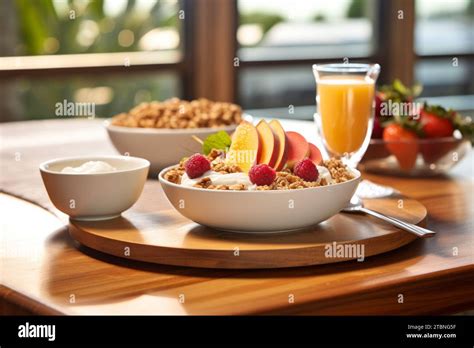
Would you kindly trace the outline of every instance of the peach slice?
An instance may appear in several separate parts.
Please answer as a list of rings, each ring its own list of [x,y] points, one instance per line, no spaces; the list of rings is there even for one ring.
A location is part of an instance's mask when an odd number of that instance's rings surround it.
[[[260,144],[259,143],[259,136],[256,127],[247,121],[243,121],[238,126],[232,136],[232,142],[226,157],[226,163],[229,164],[238,165],[246,174],[256,162],[259,155]]]
[[[309,156],[310,151],[309,144],[304,137],[300,134],[296,132],[291,131],[287,131],[286,134],[288,141],[288,157],[287,164],[289,168],[293,167],[295,163]]]
[[[287,161],[288,149],[288,142],[286,134],[281,124],[278,120],[270,120],[269,124],[279,141],[278,155],[276,161],[274,165],[274,169],[278,171],[282,170],[285,165]]]
[[[265,120],[260,120],[256,127],[259,137],[259,141],[261,149],[257,161],[258,164],[266,164],[270,166],[270,167],[274,167],[279,153],[279,140],[275,133]]]
[[[310,150],[309,157],[312,161],[314,164],[319,165],[322,163],[322,156],[320,151],[314,144],[310,143],[309,144],[309,148]]]

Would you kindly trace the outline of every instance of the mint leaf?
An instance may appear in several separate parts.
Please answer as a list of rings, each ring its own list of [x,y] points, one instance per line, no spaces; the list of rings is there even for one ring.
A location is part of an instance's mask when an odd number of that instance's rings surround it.
[[[231,144],[231,139],[227,132],[223,131],[218,132],[210,135],[204,140],[203,145],[203,154],[208,155],[211,151],[213,149],[226,150]]]

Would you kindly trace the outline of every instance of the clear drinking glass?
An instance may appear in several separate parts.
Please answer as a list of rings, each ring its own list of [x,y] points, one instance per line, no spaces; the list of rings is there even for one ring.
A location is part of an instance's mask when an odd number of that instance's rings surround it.
[[[380,66],[376,64],[335,64],[313,65],[313,72],[316,80],[317,94],[316,98],[317,108],[315,120],[327,154],[332,157],[339,157],[348,165],[355,168],[363,156],[369,144],[373,125],[375,84],[380,72]]]

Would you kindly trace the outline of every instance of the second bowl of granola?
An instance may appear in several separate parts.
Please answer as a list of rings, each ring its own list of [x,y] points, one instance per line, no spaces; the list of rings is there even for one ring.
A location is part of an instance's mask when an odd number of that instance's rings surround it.
[[[317,167],[321,175],[317,181],[307,182],[297,177],[289,170],[277,171],[275,181],[270,185],[260,186],[252,185],[246,175],[233,166],[229,166],[217,158],[218,154],[215,151],[208,156],[212,164],[211,170],[200,178],[191,181],[185,173],[183,163],[163,169],[159,175],[159,180],[168,199],[178,212],[184,216],[200,224],[221,230],[237,232],[279,232],[297,230],[317,224],[331,217],[347,206],[356,189],[361,178],[359,171],[345,167],[340,160],[327,160]]]
[[[156,177],[160,170],[178,162],[184,157],[201,150],[200,145],[192,136],[203,139],[219,130],[223,130],[229,133],[233,131],[243,118],[242,109],[237,105],[228,103],[214,102],[204,99],[187,101],[175,98],[160,102],[142,103],[126,113],[119,114],[103,123],[114,146],[123,155],[129,155],[144,158],[151,162],[150,175]]]

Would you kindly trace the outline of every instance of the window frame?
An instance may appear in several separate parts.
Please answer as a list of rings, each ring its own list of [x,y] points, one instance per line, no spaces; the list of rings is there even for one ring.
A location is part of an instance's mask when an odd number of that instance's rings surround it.
[[[17,56],[0,57],[0,79],[5,81],[20,78],[42,79],[52,75],[64,77],[91,76],[114,76],[127,73],[133,74],[147,72],[151,73],[168,72],[174,72],[178,74],[182,88],[181,94],[186,98],[190,98],[194,92],[186,86],[192,86],[192,75],[187,66],[187,52],[190,48],[190,37],[186,33],[193,31],[188,28],[191,21],[183,20],[180,32],[181,48],[177,50],[146,52],[148,51],[120,52],[88,53],[53,55]],[[179,11],[192,12],[191,0],[179,0]],[[96,64],[97,59],[104,62],[104,58],[113,58],[114,64]],[[53,61],[44,66],[40,62],[48,61]],[[80,56],[81,63],[76,64],[72,62],[77,61]],[[126,64],[125,58],[129,59],[130,64]],[[154,56],[150,60],[150,55]]]
[[[159,54],[155,52],[140,52],[118,53],[124,55],[137,55],[137,60],[128,65],[122,64],[104,65],[84,64],[80,66],[44,67],[19,66],[6,68],[0,64],[0,79],[13,79],[21,77],[34,78],[44,78],[48,76],[107,75],[150,72],[175,71],[180,77],[183,98],[190,99],[205,97],[216,100],[235,102],[239,102],[239,70],[248,68],[261,67],[309,66],[313,64],[331,62],[335,59],[259,60],[239,60],[238,54],[237,31],[239,20],[237,0],[179,0],[179,6],[184,12],[185,17],[181,29],[182,52],[173,59],[138,59],[140,55]],[[437,55],[416,55],[414,44],[415,16],[415,1],[397,0],[386,1],[379,0],[376,5],[376,20],[374,24],[374,40],[375,48],[371,55],[349,59],[355,62],[371,60],[382,65],[380,83],[387,83],[397,77],[407,84],[413,83],[415,65],[418,60],[443,59],[452,59],[453,54]],[[474,53],[455,54],[459,58],[474,59]],[[73,55],[57,55],[57,59],[69,60]],[[404,17],[403,22],[396,17],[398,11],[403,11]],[[90,54],[80,54],[85,60],[95,58]],[[31,56],[24,59],[34,59],[40,56]],[[117,53],[103,53],[103,55],[114,55]],[[14,60],[19,57],[6,57]],[[204,56],[203,51],[209,53]]]
[[[469,53],[463,52],[444,54],[446,53],[434,54],[419,54],[416,49],[415,44],[415,27],[413,27],[413,44],[412,46],[414,59],[412,67],[413,75],[415,74],[416,65],[421,62],[436,61],[443,60],[450,61],[454,58],[461,60],[470,60],[470,65],[469,69],[472,71],[474,68],[474,50]],[[413,6],[414,16],[416,17],[416,0],[413,0]],[[464,97],[464,99],[473,97],[471,95],[449,95],[452,96],[457,96]],[[426,97],[436,99],[436,96],[430,96]]]
[[[374,24],[375,42],[375,50],[371,55],[364,57],[358,57],[350,60],[355,62],[366,61],[378,62],[382,67],[381,74],[379,78],[380,84],[389,83],[396,78],[400,79],[405,84],[410,85],[414,83],[414,79],[416,63],[422,60],[428,60],[451,59],[454,57],[461,59],[474,59],[474,53],[444,54],[421,55],[416,53],[415,44],[415,23],[416,19],[415,0],[411,1],[401,0],[392,0],[388,1],[378,0],[376,4],[376,12],[378,20]],[[334,62],[335,59],[308,59],[286,60],[270,60],[242,61],[241,67],[245,68],[278,66],[282,67],[309,66],[320,63]],[[397,17],[400,13],[400,10],[404,18],[401,20]],[[394,57],[399,57],[396,59],[391,59]]]

